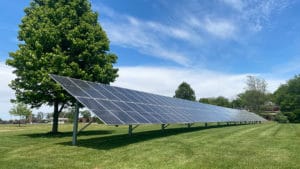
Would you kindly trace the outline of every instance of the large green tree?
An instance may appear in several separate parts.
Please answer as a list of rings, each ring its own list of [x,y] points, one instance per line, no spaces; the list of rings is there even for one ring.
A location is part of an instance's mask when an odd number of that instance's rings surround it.
[[[300,109],[300,75],[298,75],[293,78],[289,80],[286,84],[282,84],[274,93],[275,102],[279,105],[282,111],[293,111],[297,109]]]
[[[195,101],[196,97],[195,98],[195,93],[194,91],[188,83],[184,82],[182,82],[178,87],[178,88],[175,92],[175,93],[174,97],[177,98],[185,99],[188,100]]]
[[[287,116],[290,122],[300,122],[300,75],[298,75],[293,78],[289,80],[286,84],[281,85],[273,94],[275,102],[279,105],[281,110],[283,113],[283,114]]]
[[[25,10],[25,14],[19,26],[18,38],[20,42],[18,50],[10,53],[10,57],[6,63],[15,68],[16,79],[11,82],[10,87],[15,90],[17,101],[32,105],[30,107],[39,107],[45,103],[54,107],[52,133],[58,132],[58,117],[65,105],[72,103],[72,98],[56,83],[50,79],[49,74],[55,74],[77,78],[109,84],[114,81],[117,76],[117,70],[113,66],[117,59],[117,56],[109,52],[109,41],[104,31],[98,22],[98,14],[92,11],[90,2],[87,0],[33,0]]]

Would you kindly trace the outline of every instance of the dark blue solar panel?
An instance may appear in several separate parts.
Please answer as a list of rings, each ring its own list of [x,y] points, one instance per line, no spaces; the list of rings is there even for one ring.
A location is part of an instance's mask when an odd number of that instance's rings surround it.
[[[266,121],[263,118],[253,113],[243,110],[238,110],[216,106],[169,97],[163,96],[111,86],[98,83],[84,81],[76,79],[54,75],[50,76],[59,83],[74,97],[96,115],[105,123],[110,125],[133,124],[156,124],[179,123],[210,122],[228,122],[251,121]]]

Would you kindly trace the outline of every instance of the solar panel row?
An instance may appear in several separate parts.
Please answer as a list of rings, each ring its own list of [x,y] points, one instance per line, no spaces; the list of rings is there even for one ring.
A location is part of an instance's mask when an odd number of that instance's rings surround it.
[[[221,107],[174,98],[147,93],[133,90],[96,83],[92,82],[84,81],[72,78],[55,75],[50,75],[53,79],[63,86],[63,88],[96,115],[105,123],[109,125],[136,124],[159,124],[182,123],[209,122],[229,122],[252,121],[266,121],[263,118],[253,113],[245,111]]]

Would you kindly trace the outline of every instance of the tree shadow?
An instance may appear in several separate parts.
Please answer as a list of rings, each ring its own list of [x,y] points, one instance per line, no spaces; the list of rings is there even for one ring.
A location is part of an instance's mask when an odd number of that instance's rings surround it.
[[[205,130],[213,128],[218,128],[229,127],[230,125],[217,125],[215,126],[196,126],[189,128],[186,127],[182,128],[176,128],[166,129],[163,131],[161,130],[145,131],[134,133],[130,136],[126,133],[126,134],[111,135],[107,136],[97,137],[86,139],[78,139],[77,144],[78,147],[84,147],[102,150],[108,150],[132,144],[149,140],[175,135],[203,130]],[[67,142],[57,143],[60,144],[70,146],[72,145],[72,141],[71,140]]]
[[[61,132],[54,134],[50,132],[48,133],[35,133],[27,134],[23,134],[20,136],[25,136],[33,138],[59,138],[68,137],[72,137],[73,132]],[[113,130],[92,130],[88,131],[83,131],[78,134],[78,136],[86,136],[97,135],[101,135],[112,134],[113,132]]]

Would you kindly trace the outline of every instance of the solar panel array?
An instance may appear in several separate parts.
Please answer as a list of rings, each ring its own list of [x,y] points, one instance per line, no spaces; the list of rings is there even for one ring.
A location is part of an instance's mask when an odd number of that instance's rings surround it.
[[[174,98],[138,91],[91,82],[57,75],[49,75],[58,83],[70,94],[77,100],[97,116],[100,120],[109,125],[142,124],[160,124],[183,123],[208,122],[233,122],[256,121],[266,121],[263,118],[253,113],[247,111],[227,108],[180,99]]]

